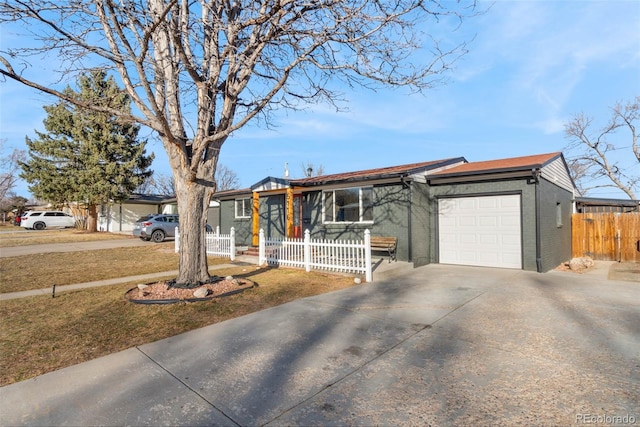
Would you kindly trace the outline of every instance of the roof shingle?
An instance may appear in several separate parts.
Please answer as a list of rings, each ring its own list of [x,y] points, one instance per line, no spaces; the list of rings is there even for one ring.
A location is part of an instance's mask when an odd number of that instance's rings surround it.
[[[383,178],[397,176],[404,174],[409,174],[424,170],[434,169],[458,162],[466,161],[461,157],[416,163],[357,171],[341,173],[291,180],[290,183],[297,186],[308,186],[325,184],[335,182],[345,182],[357,180]]]
[[[554,152],[545,154],[531,155],[527,156],[467,163],[439,172],[434,173],[432,177],[450,176],[459,175],[472,175],[484,173],[497,172],[520,171],[535,168],[539,168],[554,160],[563,153],[560,152]]]

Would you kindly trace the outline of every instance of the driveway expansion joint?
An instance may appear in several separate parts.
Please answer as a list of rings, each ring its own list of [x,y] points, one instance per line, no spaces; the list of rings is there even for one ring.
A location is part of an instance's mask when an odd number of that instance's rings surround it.
[[[136,350],[139,352],[150,361],[167,374],[205,402],[211,407],[218,411],[223,415],[236,426],[241,427],[241,424],[235,421],[232,417],[225,413],[222,409],[218,407],[204,396],[184,381],[162,365],[145,352],[138,346],[135,346]]]

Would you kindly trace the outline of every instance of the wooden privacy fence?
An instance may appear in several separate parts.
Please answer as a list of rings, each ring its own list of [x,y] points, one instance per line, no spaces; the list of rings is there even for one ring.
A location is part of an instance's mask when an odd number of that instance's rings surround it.
[[[588,256],[596,260],[601,260],[635,262],[640,262],[640,211],[631,213],[581,213],[573,214],[572,221],[572,247],[573,257]]]

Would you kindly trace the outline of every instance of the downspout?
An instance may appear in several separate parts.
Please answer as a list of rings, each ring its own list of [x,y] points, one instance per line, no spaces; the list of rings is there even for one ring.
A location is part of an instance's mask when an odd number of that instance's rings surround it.
[[[536,262],[537,272],[542,273],[541,247],[541,241],[540,218],[541,213],[540,200],[540,182],[539,178],[541,173],[541,169],[532,169],[532,174],[534,179],[535,187],[535,213],[536,235]]]
[[[408,261],[412,263],[412,184],[411,186],[412,181],[407,182],[405,179],[406,177],[402,175],[401,182],[404,187],[408,189],[407,207],[408,223],[407,221],[408,227],[407,233],[408,239]]]

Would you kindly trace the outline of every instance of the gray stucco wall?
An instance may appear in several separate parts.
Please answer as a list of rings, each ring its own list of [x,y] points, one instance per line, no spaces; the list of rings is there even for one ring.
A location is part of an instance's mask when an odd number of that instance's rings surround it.
[[[418,266],[438,262],[438,237],[437,202],[438,198],[453,197],[510,194],[521,194],[523,270],[537,271],[536,256],[535,185],[527,183],[527,180],[520,179],[518,180],[482,182],[474,183],[461,183],[431,186],[415,183],[413,185],[414,190],[413,194],[414,208],[412,216],[413,220],[413,251],[414,265]]]
[[[252,235],[251,229],[252,225],[250,218],[235,218],[235,200],[224,200],[220,202],[220,227],[221,233],[229,233],[231,227],[234,227],[236,238],[236,245],[242,246],[243,245],[251,245]]]
[[[412,260],[415,267],[426,265],[432,262],[431,251],[431,240],[437,238],[437,233],[431,229],[432,223],[431,217],[432,213],[431,204],[430,187],[425,183],[412,182],[411,187],[411,194],[412,208],[411,212],[412,244]]]
[[[541,270],[545,272],[555,268],[563,262],[569,260],[571,256],[572,199],[573,195],[569,192],[541,178],[540,183],[540,217],[539,221],[541,241]],[[560,209],[560,220],[558,223],[558,209]]]
[[[259,214],[259,228],[263,230],[267,238],[276,239],[283,239],[286,235],[286,196],[283,194],[279,194],[275,195],[260,197]]]
[[[374,196],[373,223],[348,223],[324,224],[322,220],[322,191],[306,193],[303,198],[303,230],[309,229],[312,237],[333,240],[339,239],[344,240],[363,240],[365,229],[369,229],[372,236],[393,236],[398,238],[397,256],[399,260],[408,260],[409,254],[409,191],[401,183],[391,185],[377,186],[373,189]],[[375,261],[385,254],[377,252],[373,254]]]

